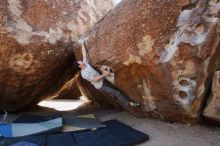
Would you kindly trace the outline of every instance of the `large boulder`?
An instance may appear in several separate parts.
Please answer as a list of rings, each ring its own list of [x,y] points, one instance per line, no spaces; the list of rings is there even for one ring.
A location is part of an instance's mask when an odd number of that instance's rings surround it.
[[[214,120],[218,122],[220,122],[220,71],[217,71],[214,76],[212,87],[212,94],[211,94],[209,99],[207,103],[207,105],[204,110],[203,115],[208,118]]]
[[[133,1],[129,0],[125,0],[109,13],[96,25],[81,38],[86,40],[86,44],[92,65],[97,68],[101,65],[106,65],[113,69],[114,73],[114,84],[123,91],[128,94],[130,98],[143,104],[145,112],[151,114],[151,116],[170,121],[193,122],[198,120],[205,97],[206,87],[208,83],[209,76],[214,72],[214,63],[217,57],[216,52],[218,48],[219,38],[219,16],[220,2],[215,0],[206,1],[202,0],[198,1],[178,0],[161,1],[151,0],[139,0]],[[81,59],[81,49],[75,49],[75,53],[77,60]]]
[[[65,84],[61,89],[56,92],[56,94],[54,94],[53,98],[56,99],[73,99],[77,100],[82,98],[81,97],[82,95],[80,90],[78,86],[78,78],[76,74],[73,78],[66,83]]]
[[[64,83],[72,78],[75,72],[71,69],[71,64],[74,59],[73,54],[72,41],[77,40],[78,37],[89,29],[117,3],[111,0],[97,1],[99,0],[58,0],[1,0],[0,3],[0,110],[14,111],[22,108],[30,104],[35,104],[42,99],[55,97],[51,95],[61,89]]]

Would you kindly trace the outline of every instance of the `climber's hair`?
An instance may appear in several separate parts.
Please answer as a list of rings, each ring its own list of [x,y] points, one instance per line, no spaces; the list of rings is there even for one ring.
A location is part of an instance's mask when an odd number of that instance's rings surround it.
[[[78,61],[74,61],[72,65],[73,69],[76,70],[80,70],[79,64]]]

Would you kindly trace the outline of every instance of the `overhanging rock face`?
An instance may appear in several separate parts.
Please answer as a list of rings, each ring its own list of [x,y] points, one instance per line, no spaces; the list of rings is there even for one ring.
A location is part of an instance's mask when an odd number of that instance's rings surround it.
[[[154,117],[169,121],[179,121],[184,122],[188,121],[192,122],[198,119],[200,113],[200,109],[203,104],[204,94],[206,90],[206,84],[209,75],[214,72],[214,63],[217,57],[216,52],[218,48],[219,38],[219,13],[220,5],[219,1],[212,0],[208,1],[199,1],[193,2],[186,0],[172,0],[168,1],[142,0],[133,1],[129,0],[124,0],[90,31],[83,37],[87,39],[86,43],[92,64],[96,67],[104,64],[110,67],[114,70],[115,74],[114,82],[116,86],[128,94],[130,98],[143,104],[145,112]],[[80,49],[75,51],[78,60],[80,58]]]
[[[77,40],[78,36],[82,34],[92,27],[94,23],[95,23],[111,9],[113,8],[116,3],[111,0],[97,1],[99,0],[74,0],[23,0],[1,0],[0,3],[0,110],[14,111],[27,105],[49,97],[49,95],[61,88],[65,82],[71,78],[74,74],[71,65],[73,58],[73,50],[71,42]]]

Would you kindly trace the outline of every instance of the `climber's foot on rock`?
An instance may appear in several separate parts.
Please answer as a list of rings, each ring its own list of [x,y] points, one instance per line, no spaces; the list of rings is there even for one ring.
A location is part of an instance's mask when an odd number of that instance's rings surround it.
[[[144,118],[148,117],[148,115],[146,111],[145,111],[141,105],[142,104],[139,104],[135,106],[133,104],[133,106],[129,104],[127,110],[134,116],[140,118]]]

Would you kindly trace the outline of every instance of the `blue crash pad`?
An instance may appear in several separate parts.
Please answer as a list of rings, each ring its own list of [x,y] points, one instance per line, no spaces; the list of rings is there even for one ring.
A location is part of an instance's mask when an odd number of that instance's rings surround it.
[[[0,124],[0,137],[12,137],[12,125],[10,124]]]

